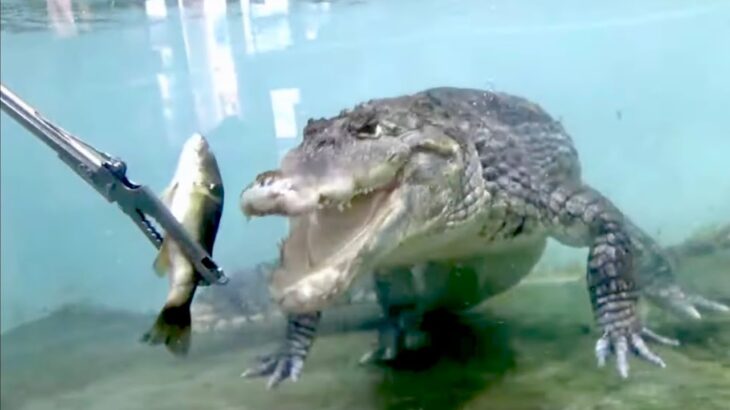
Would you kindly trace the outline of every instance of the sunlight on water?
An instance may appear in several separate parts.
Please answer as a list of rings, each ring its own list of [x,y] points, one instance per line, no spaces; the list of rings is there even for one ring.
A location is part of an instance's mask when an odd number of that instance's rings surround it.
[[[288,226],[282,218],[245,219],[238,206],[238,194],[260,172],[275,168],[283,155],[300,141],[302,128],[309,118],[327,117],[364,100],[410,93],[437,86],[475,87],[514,93],[536,102],[561,121],[576,142],[585,179],[609,197],[664,246],[680,242],[703,228],[727,224],[730,217],[730,121],[730,41],[730,6],[726,1],[560,2],[452,0],[448,1],[142,0],[2,0],[2,83],[50,119],[97,148],[125,159],[131,179],[161,192],[172,176],[182,143],[194,132],[205,134],[218,158],[226,190],[226,203],[214,257],[229,272],[244,271],[278,256],[277,244]],[[47,147],[2,113],[1,148],[3,408],[125,408],[221,408],[330,408],[431,408],[417,393],[421,375],[409,375],[400,386],[370,386],[377,373],[353,365],[375,334],[328,339],[312,359],[312,373],[277,403],[259,383],[237,380],[246,358],[229,350],[236,342],[202,339],[216,352],[206,355],[201,347],[188,364],[171,360],[163,350],[137,346],[136,340],[164,301],[168,281],[153,274],[154,249],[118,209],[105,201],[60,162]],[[558,299],[541,298],[565,322],[544,334],[551,312],[541,312],[542,328],[527,306],[518,307],[519,292],[490,314],[475,336],[497,332],[488,344],[506,358],[471,367],[465,373],[485,371],[495,402],[510,408],[617,408],[622,400],[637,400],[652,408],[662,401],[636,387],[612,403],[608,388],[620,389],[617,381],[592,367],[592,336],[581,333],[582,326],[592,326],[587,298],[581,282],[587,252],[553,244],[536,271],[535,286],[550,286]],[[661,371],[643,366],[636,376],[658,395],[670,395],[669,386],[692,379],[691,369],[709,379],[705,396],[686,392],[683,404],[722,403],[719,375],[729,373],[727,319],[702,329],[716,337],[705,344],[687,335],[702,327],[679,327],[690,344],[690,354],[665,354],[676,363],[663,384],[651,381]],[[39,364],[19,360],[37,340],[70,343],[79,349],[52,361],[53,374],[35,375]],[[464,383],[455,401],[482,409],[491,402],[452,363],[435,379],[446,385]],[[727,254],[691,262],[723,276],[719,279],[693,278],[701,289],[730,289]],[[574,397],[523,386],[545,377],[567,381],[577,392]],[[188,382],[195,392],[181,407],[144,400],[186,388]],[[115,313],[71,312],[57,309],[69,304],[103,306]],[[161,374],[180,384],[146,396]],[[560,367],[564,343],[583,361]],[[327,386],[335,382],[356,385],[350,397]],[[561,305],[562,286],[577,289],[569,305]],[[83,381],[55,382],[71,367]],[[110,371],[84,369],[93,356]],[[591,397],[586,386],[601,386],[602,398]],[[709,371],[708,351],[722,356]],[[589,374],[580,382],[568,381],[580,369]],[[514,395],[534,396],[535,401],[510,401]],[[544,369],[534,349],[546,349]],[[538,299],[524,288],[526,306]],[[99,327],[99,333],[87,333],[77,328]],[[130,362],[130,372],[122,374],[121,362]],[[63,356],[63,345],[46,349]],[[216,402],[196,402],[214,393]],[[435,399],[441,408],[461,408]],[[685,269],[689,276],[712,272]],[[26,384],[35,377],[41,379],[33,389]],[[239,383],[251,398],[235,392]],[[498,325],[504,317],[513,327]]]

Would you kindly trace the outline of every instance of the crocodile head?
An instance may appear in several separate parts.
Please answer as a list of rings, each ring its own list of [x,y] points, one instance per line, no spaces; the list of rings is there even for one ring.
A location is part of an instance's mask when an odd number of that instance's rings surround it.
[[[286,311],[308,311],[320,309],[345,292],[355,278],[385,264],[408,264],[422,256],[449,229],[465,223],[468,218],[463,199],[467,196],[464,184],[467,157],[463,147],[440,127],[424,121],[409,107],[396,98],[362,104],[331,119],[310,120],[304,129],[302,142],[284,156],[278,169],[262,173],[241,194],[241,208],[246,216],[280,215],[289,216],[289,233],[281,245],[280,266],[272,273],[271,294]]]

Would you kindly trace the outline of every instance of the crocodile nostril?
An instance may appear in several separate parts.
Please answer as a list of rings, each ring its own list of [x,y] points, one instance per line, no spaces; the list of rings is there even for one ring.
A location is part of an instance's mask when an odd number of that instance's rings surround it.
[[[317,201],[320,206],[328,206],[332,205],[335,201],[331,198],[330,198],[325,195],[320,194],[318,197],[318,201]]]

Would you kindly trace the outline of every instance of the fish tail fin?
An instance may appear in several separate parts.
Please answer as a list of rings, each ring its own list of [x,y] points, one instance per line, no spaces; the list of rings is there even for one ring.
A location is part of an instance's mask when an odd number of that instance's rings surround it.
[[[191,338],[191,314],[189,304],[179,305],[174,305],[166,304],[159,314],[155,322],[148,332],[142,336],[141,341],[153,345],[164,343],[168,350],[173,354],[177,356],[186,356],[189,350]]]

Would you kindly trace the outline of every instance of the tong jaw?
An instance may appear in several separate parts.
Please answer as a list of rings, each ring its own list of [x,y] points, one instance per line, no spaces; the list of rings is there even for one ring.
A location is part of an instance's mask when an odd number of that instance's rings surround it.
[[[193,240],[158,197],[146,186],[134,183],[126,177],[127,167],[125,162],[106,153],[99,151],[48,120],[0,83],[0,108],[56,152],[67,165],[110,202],[115,202],[128,216],[158,250],[162,246],[163,238],[147,217],[154,219],[162,228],[168,237],[176,242],[194,266],[201,277],[201,285],[218,284],[226,284],[228,280],[223,271],[200,245]]]

